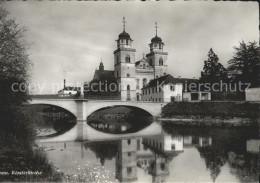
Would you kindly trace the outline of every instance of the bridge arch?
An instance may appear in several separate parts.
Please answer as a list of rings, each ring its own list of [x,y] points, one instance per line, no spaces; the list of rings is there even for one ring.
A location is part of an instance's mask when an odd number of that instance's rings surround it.
[[[89,111],[88,114],[87,118],[88,117],[92,114],[100,110],[112,108],[117,107],[127,107],[131,109],[135,109],[143,112],[151,116],[153,116],[153,114],[146,110],[142,108],[136,106],[126,105],[120,104],[122,105],[111,105],[98,108],[97,109],[93,109],[93,111]]]
[[[129,107],[144,111],[151,115],[152,116],[156,116],[160,115],[161,111],[161,106],[159,103],[155,105],[152,105],[148,103],[134,102],[100,102],[94,101],[96,102],[91,101],[90,101],[85,104],[86,105],[83,112],[84,114],[84,119],[87,119],[88,116],[97,111],[101,109],[112,107],[116,107],[121,106]],[[93,102],[93,104],[91,103]]]
[[[49,105],[59,107],[67,111],[72,114],[78,118],[78,110],[77,106],[78,106],[77,102],[74,100],[67,100],[63,101],[65,100],[55,99],[34,99],[30,101],[27,102],[32,105],[34,104]]]
[[[77,118],[76,114],[73,113],[69,110],[60,106],[52,104],[42,103],[35,103],[30,105],[33,105],[31,106],[41,105],[50,106],[54,107],[59,108],[65,111],[74,117]]]

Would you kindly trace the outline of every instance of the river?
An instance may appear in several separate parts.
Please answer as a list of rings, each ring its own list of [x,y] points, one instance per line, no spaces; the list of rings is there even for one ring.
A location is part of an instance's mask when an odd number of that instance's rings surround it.
[[[45,149],[50,162],[64,172],[71,175],[82,174],[88,177],[94,176],[93,181],[98,182],[97,179],[101,182],[125,182],[160,183],[166,182],[170,183],[177,182],[258,182],[258,154],[248,148],[247,143],[252,139],[258,139],[258,129],[252,128],[207,128],[186,127],[170,125],[165,125],[159,122],[154,122],[149,126],[157,124],[156,132],[147,133],[144,135],[133,133],[123,135],[119,134],[114,138],[103,138],[101,137],[97,140],[89,140],[82,142],[71,141],[57,142],[42,142],[38,144]]]

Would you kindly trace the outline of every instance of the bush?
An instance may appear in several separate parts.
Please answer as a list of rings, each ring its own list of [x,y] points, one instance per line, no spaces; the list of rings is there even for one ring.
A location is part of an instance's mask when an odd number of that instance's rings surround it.
[[[259,111],[260,105],[255,103],[251,103],[245,102],[241,103],[237,102],[181,102],[177,103],[170,103],[163,107],[162,112],[162,117],[171,117],[175,115],[183,115],[187,116],[192,115],[197,115],[215,117],[231,118],[232,117],[252,118],[256,118],[259,117]]]

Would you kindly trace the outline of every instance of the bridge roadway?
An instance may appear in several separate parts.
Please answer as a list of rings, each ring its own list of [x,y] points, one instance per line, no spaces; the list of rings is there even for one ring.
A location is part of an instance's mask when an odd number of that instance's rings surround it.
[[[60,107],[68,111],[74,115],[77,119],[77,125],[67,133],[53,139],[53,141],[60,141],[77,140],[81,141],[85,140],[89,140],[89,134],[98,134],[104,138],[112,138],[116,136],[116,135],[102,133],[90,127],[87,123],[87,117],[94,112],[100,109],[108,107],[121,106],[129,106],[141,109],[146,111],[155,117],[160,117],[162,107],[167,104],[167,103],[136,101],[130,101],[108,100],[97,100],[79,99],[57,98],[58,99],[39,98],[33,97],[32,100],[28,101],[29,104],[42,104],[56,106]]]

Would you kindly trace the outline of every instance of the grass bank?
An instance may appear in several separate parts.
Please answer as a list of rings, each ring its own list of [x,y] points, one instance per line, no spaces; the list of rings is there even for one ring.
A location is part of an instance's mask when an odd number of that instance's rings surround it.
[[[260,108],[260,104],[255,103],[243,102],[172,102],[163,107],[162,112],[162,116],[161,120],[170,122],[175,124],[182,125],[217,126],[251,126],[257,124],[259,117]]]

